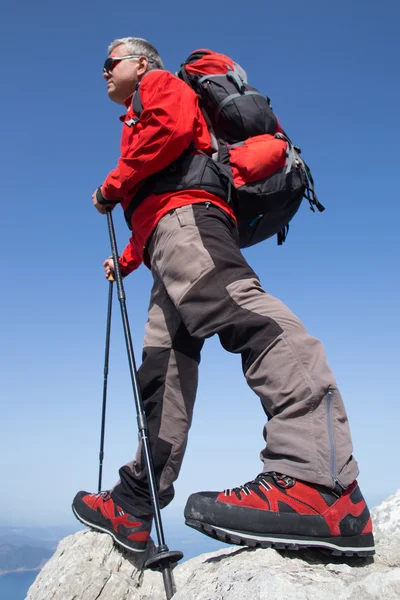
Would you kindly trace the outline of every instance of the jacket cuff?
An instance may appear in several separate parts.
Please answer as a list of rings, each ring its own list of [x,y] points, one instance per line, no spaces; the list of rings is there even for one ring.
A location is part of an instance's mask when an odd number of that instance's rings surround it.
[[[101,205],[113,204],[117,204],[121,201],[119,200],[111,200],[104,197],[101,190],[101,187],[99,187],[96,192],[96,196],[97,202]]]
[[[131,271],[130,271],[125,267],[120,264],[120,269],[121,277],[124,278],[128,275],[129,275]]]

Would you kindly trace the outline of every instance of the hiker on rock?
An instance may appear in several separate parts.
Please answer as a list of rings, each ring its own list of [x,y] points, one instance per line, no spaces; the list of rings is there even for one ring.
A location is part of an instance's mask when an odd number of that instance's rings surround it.
[[[337,553],[372,554],[374,546],[370,514],[356,481],[359,470],[354,457],[347,416],[338,387],[327,361],[322,343],[308,334],[301,322],[281,301],[265,292],[258,278],[240,252],[237,222],[230,179],[211,157],[215,150],[197,95],[187,82],[165,70],[160,56],[151,44],[140,38],[115,39],[103,68],[109,99],[127,108],[122,120],[121,154],[118,164],[92,196],[94,206],[102,215],[120,203],[133,234],[119,261],[122,275],[126,276],[144,262],[154,277],[144,341],[143,360],[138,372],[161,508],[171,503],[187,443],[196,394],[201,350],[205,339],[217,334],[225,350],[242,355],[242,367],[247,383],[260,399],[268,421],[264,429],[265,447],[261,453],[263,464],[262,473],[244,485],[226,491],[193,493],[185,508],[186,524],[222,541],[248,546],[321,547]],[[152,509],[140,444],[135,459],[119,469],[120,480],[110,492],[97,493],[79,492],[73,501],[73,510],[78,519],[93,529],[109,533],[120,546],[139,553],[145,550],[152,524]],[[241,94],[241,78],[232,68],[228,75]],[[103,262],[107,277],[114,271],[112,258]],[[276,121],[273,131],[282,131]]]

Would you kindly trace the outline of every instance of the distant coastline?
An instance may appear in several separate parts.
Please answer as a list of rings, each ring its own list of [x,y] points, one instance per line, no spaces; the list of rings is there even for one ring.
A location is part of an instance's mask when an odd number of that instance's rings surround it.
[[[16,569],[10,570],[0,570],[0,576],[16,573],[31,572],[35,572],[35,571],[39,572],[42,569],[43,565],[33,568],[25,568],[21,567]]]

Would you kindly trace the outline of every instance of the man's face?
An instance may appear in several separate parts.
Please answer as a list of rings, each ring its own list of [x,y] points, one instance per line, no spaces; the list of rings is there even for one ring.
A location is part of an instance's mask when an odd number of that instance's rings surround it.
[[[132,94],[137,83],[147,70],[148,62],[145,57],[128,59],[115,62],[113,67],[110,73],[105,72],[104,75],[107,85],[107,92],[110,99],[119,104],[124,104],[124,100]],[[128,56],[132,54],[123,43],[112,50],[109,56],[113,58]]]

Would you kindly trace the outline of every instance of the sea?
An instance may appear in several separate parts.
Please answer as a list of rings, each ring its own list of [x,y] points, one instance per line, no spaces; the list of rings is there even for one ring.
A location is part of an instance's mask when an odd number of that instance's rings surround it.
[[[0,576],[0,600],[25,600],[27,592],[38,574],[39,570],[26,570],[28,571],[23,571],[8,573]]]

